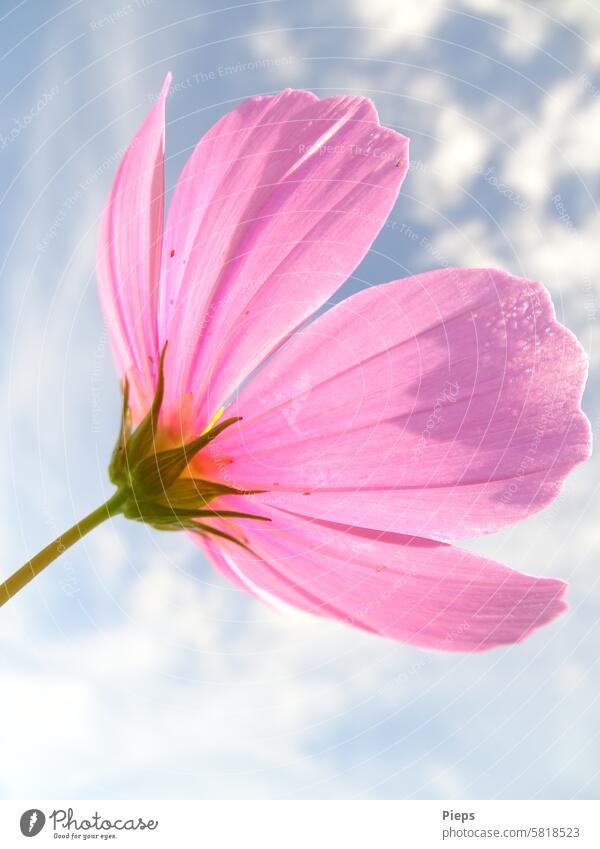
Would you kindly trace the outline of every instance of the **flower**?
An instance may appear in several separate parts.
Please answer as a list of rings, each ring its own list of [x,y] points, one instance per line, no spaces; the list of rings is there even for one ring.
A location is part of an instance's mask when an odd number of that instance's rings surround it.
[[[497,531],[541,509],[555,498],[567,473],[590,454],[590,429],[579,407],[587,361],[575,337],[556,320],[549,295],[542,285],[497,270],[447,268],[367,288],[318,314],[365,255],[390,212],[408,167],[408,139],[380,125],[372,102],[347,95],[320,100],[310,92],[288,89],[275,96],[251,97],[221,119],[202,137],[180,176],[164,223],[164,113],[170,77],[122,160],[101,223],[97,266],[100,297],[116,362],[125,387],[123,424],[111,466],[111,478],[126,496],[121,508],[126,515],[165,529],[185,527],[216,568],[238,587],[278,606],[290,605],[418,646],[457,651],[476,651],[519,641],[566,609],[563,581],[530,576],[451,545],[447,541]]]

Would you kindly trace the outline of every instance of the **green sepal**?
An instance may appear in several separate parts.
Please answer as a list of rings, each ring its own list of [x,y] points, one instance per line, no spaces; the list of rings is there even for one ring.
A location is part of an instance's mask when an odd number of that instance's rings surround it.
[[[245,543],[234,536],[216,528],[199,523],[195,523],[193,529],[201,534],[213,535],[231,542],[237,545],[252,554],[253,554],[252,549]]]
[[[262,493],[266,490],[243,490],[217,482],[195,478],[182,478],[170,485],[168,493],[162,493],[155,499],[159,502],[167,505],[176,504],[181,507],[202,507],[217,497],[225,495],[253,495]]]
[[[123,402],[120,427],[118,438],[112,453],[108,469],[110,481],[119,486],[127,481],[126,467],[126,455],[125,457],[126,446],[131,434],[131,416],[129,408],[129,384],[127,378],[125,378],[123,389]]]
[[[163,508],[159,509],[156,504],[151,503],[145,504],[129,500],[123,507],[123,515],[127,518],[142,522],[162,531],[175,531],[188,530],[196,532],[202,535],[213,535],[233,543],[251,552],[248,545],[233,535],[213,526],[205,524],[197,519],[212,518],[243,518],[261,521],[271,521],[269,517],[264,517],[239,511],[221,511],[187,510]]]
[[[120,510],[126,518],[146,523],[160,530],[191,530],[203,535],[213,535],[249,550],[248,546],[234,535],[204,522],[213,519],[245,519],[263,521],[272,521],[267,517],[236,510],[214,510],[207,506],[212,500],[225,495],[244,495],[259,494],[265,490],[244,490],[214,481],[181,476],[195,456],[241,417],[232,417],[217,424],[189,443],[163,451],[157,451],[159,421],[164,392],[164,362],[167,345],[165,344],[160,357],[155,395],[150,410],[133,432],[129,404],[129,382],[125,379],[123,389],[123,404],[119,433],[109,466],[109,478],[117,486],[122,497]]]
[[[187,509],[174,505],[170,507],[159,505],[153,502],[137,502],[132,499],[127,501],[123,507],[123,514],[128,518],[142,521],[155,525],[178,522],[185,523],[195,519],[239,518],[262,521],[271,521],[271,518],[241,511],[226,510]]]
[[[199,451],[212,441],[225,429],[241,419],[238,417],[234,417],[226,420],[191,442],[173,449],[158,453],[153,453],[141,460],[134,468],[132,472],[132,478],[134,485],[139,483],[145,494],[154,495],[168,490]]]
[[[156,389],[152,405],[148,413],[131,435],[126,444],[126,460],[128,469],[132,468],[147,455],[155,453],[155,443],[158,427],[159,416],[164,394],[164,360],[168,343],[165,343],[160,356]]]

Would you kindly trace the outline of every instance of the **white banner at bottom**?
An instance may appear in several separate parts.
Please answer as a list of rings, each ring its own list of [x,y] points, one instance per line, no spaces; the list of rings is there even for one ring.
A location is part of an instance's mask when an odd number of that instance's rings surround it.
[[[526,847],[573,849],[600,849],[600,803],[593,801],[287,801],[198,801],[124,800],[58,801],[25,800],[0,802],[0,848],[7,849],[28,845],[33,847],[74,845],[127,847],[132,846],[225,849],[337,849],[366,849],[434,849],[438,847],[509,847],[515,849]]]

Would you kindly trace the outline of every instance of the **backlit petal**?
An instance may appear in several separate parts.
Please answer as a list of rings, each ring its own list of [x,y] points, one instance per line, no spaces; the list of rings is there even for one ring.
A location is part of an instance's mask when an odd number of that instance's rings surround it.
[[[164,170],[165,102],[171,78],[169,73],[159,97],[123,157],[101,220],[97,257],[97,275],[101,305],[110,336],[111,344],[120,376],[129,378],[131,404],[134,421],[139,421],[147,409],[153,396],[158,354],[157,310],[164,213]]]
[[[362,526],[441,539],[453,539],[498,530],[545,506],[557,495],[565,475],[590,454],[589,424],[579,407],[586,371],[586,357],[573,335],[556,321],[550,298],[542,285],[497,271],[447,269],[364,290],[328,311],[297,335],[245,387],[227,414],[243,416],[243,422],[226,433],[217,447],[227,458],[227,471],[234,486],[270,490],[267,501],[305,515]]]
[[[272,520],[270,524],[245,523],[244,533],[255,555],[225,543],[227,561],[234,564],[236,584],[249,591],[320,615],[330,617],[362,629],[421,647],[449,651],[478,651],[521,641],[540,625],[546,624],[567,608],[562,598],[566,585],[560,580],[528,576],[493,561],[436,541],[359,529],[311,520],[270,507],[265,512]],[[226,574],[222,562],[215,564]]]
[[[407,138],[380,125],[373,104],[364,98],[345,96],[320,100],[310,92],[287,90],[276,96],[250,98],[215,124],[201,140],[180,176],[169,211],[165,236],[160,323],[161,342],[169,341],[167,405],[176,408],[183,393],[193,393],[196,427],[202,429],[227,398],[271,351],[329,298],[361,261],[390,212],[408,165]]]

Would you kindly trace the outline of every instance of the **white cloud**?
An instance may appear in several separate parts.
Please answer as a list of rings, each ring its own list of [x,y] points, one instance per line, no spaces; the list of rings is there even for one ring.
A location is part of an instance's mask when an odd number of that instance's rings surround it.
[[[590,139],[595,138],[600,130],[600,101],[592,100],[580,77],[560,81],[549,90],[539,106],[538,114],[531,116],[534,125],[523,130],[513,148],[506,156],[503,178],[523,194],[526,199],[533,203],[542,201],[554,193],[557,179],[566,174],[576,176],[580,174],[597,173],[600,167],[598,160],[591,151]]]
[[[354,2],[354,11],[360,23],[365,29],[361,36],[366,50],[381,53],[402,43],[410,43],[432,31],[444,15],[445,10],[439,0],[421,0],[417,3],[399,3],[392,0],[372,0],[365,2]]]

